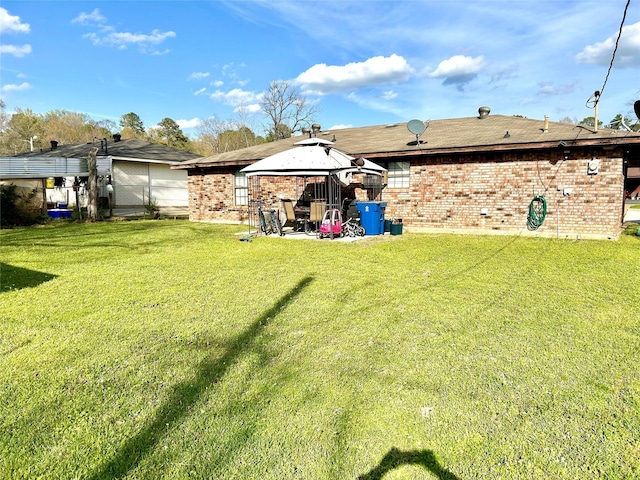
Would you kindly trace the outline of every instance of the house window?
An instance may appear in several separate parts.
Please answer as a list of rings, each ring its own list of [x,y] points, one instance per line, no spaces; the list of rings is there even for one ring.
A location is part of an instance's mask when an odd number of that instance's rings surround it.
[[[387,167],[388,171],[387,178],[388,176],[388,181],[387,186],[390,188],[409,188],[409,183],[410,173],[409,162],[404,161],[402,162],[389,162]]]
[[[235,205],[248,205],[248,186],[246,174],[241,172],[236,172],[234,176],[234,189]]]

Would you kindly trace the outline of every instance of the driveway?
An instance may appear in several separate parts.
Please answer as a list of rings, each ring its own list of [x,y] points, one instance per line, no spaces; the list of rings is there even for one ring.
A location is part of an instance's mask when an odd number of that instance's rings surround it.
[[[640,223],[640,200],[635,200],[627,199],[625,203],[625,208],[626,210],[624,218],[624,224],[629,222],[634,223]]]

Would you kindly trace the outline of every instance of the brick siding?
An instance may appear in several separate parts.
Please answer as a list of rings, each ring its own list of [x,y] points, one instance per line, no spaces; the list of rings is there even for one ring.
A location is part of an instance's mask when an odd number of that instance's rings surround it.
[[[616,238],[621,231],[624,194],[623,162],[619,151],[606,151],[596,149],[573,152],[568,160],[564,160],[559,150],[516,152],[500,152],[436,157],[432,156],[406,158],[410,163],[410,188],[384,188],[381,199],[387,203],[385,218],[401,218],[407,231],[467,233],[520,234],[567,238]],[[217,222],[247,222],[247,207],[234,206],[234,171],[213,170],[208,172],[190,172],[189,185],[190,219],[194,221]],[[289,177],[272,177],[260,183],[263,194],[277,200],[278,194],[295,199],[296,183]],[[527,231],[527,216],[530,202],[535,195],[544,195],[547,202],[547,216],[542,226],[533,232]],[[593,157],[599,160],[599,169],[596,175],[588,175],[587,164]],[[360,190],[355,192],[360,199],[366,198],[366,191]],[[571,194],[564,197],[562,189],[571,189]]]

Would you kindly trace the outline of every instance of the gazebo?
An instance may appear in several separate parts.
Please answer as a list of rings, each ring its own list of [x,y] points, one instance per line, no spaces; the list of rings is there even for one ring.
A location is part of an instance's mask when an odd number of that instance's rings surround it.
[[[356,158],[334,148],[332,142],[316,137],[296,142],[294,147],[279,153],[269,156],[242,169],[248,178],[249,214],[250,223],[257,218],[257,207],[265,204],[264,189],[260,181],[261,177],[296,177],[296,190],[303,189],[299,198],[306,195],[315,201],[321,201],[326,209],[342,209],[342,190],[349,186],[356,174],[381,179],[386,169],[364,158]],[[382,189],[382,182],[378,181],[380,188],[380,194]]]

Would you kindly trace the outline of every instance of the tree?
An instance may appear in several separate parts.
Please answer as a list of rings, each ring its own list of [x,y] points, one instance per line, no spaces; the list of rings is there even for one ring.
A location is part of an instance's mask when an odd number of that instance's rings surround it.
[[[9,155],[17,153],[17,147],[18,143],[16,138],[11,138],[15,136],[9,126],[10,117],[5,110],[6,106],[3,100],[0,98],[0,155],[9,154]],[[13,146],[14,142],[16,144],[16,148],[14,152]]]
[[[100,129],[103,133],[103,136],[107,137],[111,137],[115,133],[117,133],[118,129],[117,124],[112,120],[108,119],[104,119],[96,122],[96,127]]]
[[[565,116],[559,120],[559,123],[570,124],[578,124],[578,120],[575,118],[572,119],[571,117],[567,116]]]
[[[293,132],[287,125],[283,124],[279,124],[273,130],[269,132],[266,139],[270,142],[273,141],[284,138],[287,138],[291,136]]]
[[[103,126],[103,123],[95,121],[87,114],[64,110],[55,110],[47,112],[43,117],[45,126],[45,134],[46,138],[60,142],[62,144],[72,144],[93,142],[97,138],[101,139],[111,135],[111,131]]]
[[[7,123],[9,146],[14,152],[29,151],[32,142],[34,149],[38,148],[42,141],[44,134],[44,124],[42,118],[29,109],[24,110],[17,108],[15,113],[11,116]]]
[[[167,146],[174,148],[186,149],[189,139],[185,136],[177,123],[171,118],[166,117],[158,123],[158,127],[157,133],[158,137],[164,140]]]
[[[301,130],[303,126],[313,123],[313,118],[316,113],[316,108],[291,82],[285,81],[271,81],[267,90],[261,100],[261,106],[264,113],[268,118],[268,122],[266,129],[270,138],[277,139],[285,138],[283,135]],[[281,128],[286,125],[287,129]]]
[[[218,138],[218,147],[220,152],[236,150],[257,144],[255,133],[247,127],[240,127],[239,129],[226,131],[221,133]]]
[[[627,130],[627,127],[633,131],[637,131],[640,129],[640,125],[639,125],[631,119],[627,117],[623,117],[622,114],[617,114],[609,123],[606,127],[609,128],[621,130]]]
[[[87,212],[89,221],[96,221],[98,218],[98,194],[97,171],[97,155],[98,149],[94,147],[90,149],[87,159],[89,174],[88,191],[89,195]]]
[[[206,156],[243,148],[259,144],[264,142],[264,138],[255,135],[254,131],[240,118],[239,120],[221,120],[213,116],[208,118],[201,120],[196,128],[198,135],[194,150]]]
[[[246,107],[242,100],[234,109],[237,119],[235,122],[237,128],[244,135],[244,147],[260,144],[265,142],[264,138],[260,136],[256,136],[254,132],[258,129],[255,120],[255,116],[250,109]]]
[[[145,130],[143,122],[137,114],[133,112],[128,112],[130,113],[125,114],[120,117],[119,123],[124,131],[120,133],[126,138],[143,138],[145,135]]]
[[[0,100],[0,133],[4,133],[8,127],[8,123],[9,119],[8,115],[6,113],[6,106],[5,102],[1,99]]]
[[[213,116],[202,120],[201,120],[196,128],[198,135],[198,139],[204,146],[204,151],[206,151],[206,155],[210,155],[220,153],[220,135],[226,131],[233,130],[234,126],[229,120],[224,121]]]
[[[583,126],[590,127],[594,127],[595,125],[595,117],[591,116],[592,117],[586,117],[582,120],[581,120],[579,124]],[[604,123],[600,120],[598,120],[598,127],[601,127]]]

